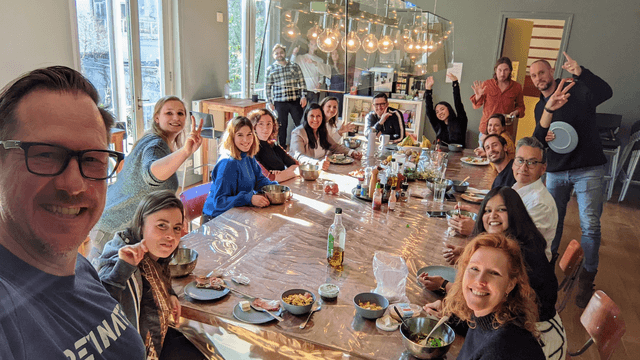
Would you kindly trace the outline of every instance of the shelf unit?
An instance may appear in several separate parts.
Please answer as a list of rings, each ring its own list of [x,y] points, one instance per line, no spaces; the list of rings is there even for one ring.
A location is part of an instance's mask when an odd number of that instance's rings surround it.
[[[353,95],[349,95],[345,94],[343,102],[343,118],[359,126],[359,133],[364,133],[365,121],[366,116],[372,109],[372,101],[373,97],[369,96]],[[421,100],[405,100],[389,98],[389,106],[399,110],[404,114],[410,109],[412,113],[412,119],[408,124],[405,119],[406,132],[415,134],[420,139],[424,130],[423,120],[425,113],[424,102]]]

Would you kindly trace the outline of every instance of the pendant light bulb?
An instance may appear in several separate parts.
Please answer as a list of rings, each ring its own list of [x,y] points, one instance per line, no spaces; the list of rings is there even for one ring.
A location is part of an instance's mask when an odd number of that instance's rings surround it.
[[[282,31],[282,36],[284,37],[291,42],[292,42],[297,39],[300,35],[301,34],[299,28],[293,23],[291,23],[284,27]]]
[[[361,41],[357,35],[354,31],[352,31],[345,37],[344,37],[342,41],[342,45],[343,49],[347,51],[352,53],[357,52],[361,45]]]
[[[316,25],[309,29],[307,33],[307,37],[309,41],[313,40],[317,40],[317,39],[322,30],[317,23]]]
[[[378,42],[378,51],[383,54],[389,54],[394,48],[394,42],[389,35],[384,35]]]
[[[376,51],[378,47],[378,40],[373,33],[368,33],[370,34],[366,35],[362,42],[362,47],[365,52],[369,54],[370,54]]]
[[[339,44],[339,42],[335,31],[330,28],[326,28],[322,33],[320,33],[317,39],[317,45],[320,50],[324,52],[329,53],[335,50]]]

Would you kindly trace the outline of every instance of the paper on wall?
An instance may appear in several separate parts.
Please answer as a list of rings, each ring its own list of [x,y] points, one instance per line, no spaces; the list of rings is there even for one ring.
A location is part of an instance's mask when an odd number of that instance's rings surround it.
[[[457,77],[460,83],[462,81],[461,77],[463,65],[463,63],[458,63],[454,62],[453,64],[452,62],[452,67],[447,69],[447,73],[451,73]],[[450,80],[447,76],[446,78],[446,82],[448,83],[452,83],[451,78]]]

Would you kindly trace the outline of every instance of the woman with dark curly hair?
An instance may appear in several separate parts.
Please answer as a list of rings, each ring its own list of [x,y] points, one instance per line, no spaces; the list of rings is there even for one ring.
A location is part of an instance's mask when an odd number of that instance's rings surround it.
[[[545,356],[537,340],[539,332],[536,328],[538,313],[535,303],[535,293],[530,285],[522,254],[517,242],[503,234],[493,234],[483,233],[470,242],[466,247],[458,263],[455,283],[443,302],[443,315],[455,315],[460,319],[468,323],[470,328],[457,358],[462,360],[479,359],[502,360],[500,359],[543,360]]]

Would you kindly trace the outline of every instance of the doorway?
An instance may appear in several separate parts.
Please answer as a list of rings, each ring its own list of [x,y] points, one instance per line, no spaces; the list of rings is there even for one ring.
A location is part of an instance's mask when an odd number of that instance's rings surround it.
[[[566,50],[568,43],[573,15],[557,13],[503,12],[501,16],[501,24],[497,57],[507,56],[512,60],[513,66],[512,79],[520,83],[523,88],[525,107],[525,117],[519,119],[515,133],[515,140],[532,135],[535,128],[534,108],[539,99],[540,93],[531,81],[529,74],[529,68],[532,63],[538,60],[546,60],[555,68],[554,77],[561,77],[562,67],[555,64],[563,60],[562,52]]]

